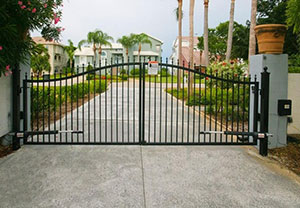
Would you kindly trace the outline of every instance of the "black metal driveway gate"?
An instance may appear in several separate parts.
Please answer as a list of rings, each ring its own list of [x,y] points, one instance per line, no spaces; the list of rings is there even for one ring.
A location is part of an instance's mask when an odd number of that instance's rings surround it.
[[[51,76],[32,76],[27,78],[23,81],[24,97],[23,110],[24,144],[97,144],[108,145],[112,144],[175,145],[256,145],[258,137],[262,137],[258,133],[259,83],[256,79],[237,72],[218,72],[203,67],[196,69],[184,63],[180,65],[167,61],[166,63],[158,62],[158,69],[150,70],[149,65],[156,62],[132,62],[109,64],[105,63],[100,67],[84,66],[77,67],[73,72],[57,73]],[[264,126],[267,121],[262,121],[261,128],[266,134],[267,130]],[[266,114],[266,107],[263,102],[261,107]],[[261,74],[268,79],[267,71]],[[263,97],[268,97],[268,87]],[[261,116],[264,120],[268,116]],[[253,110],[250,114],[250,105]]]

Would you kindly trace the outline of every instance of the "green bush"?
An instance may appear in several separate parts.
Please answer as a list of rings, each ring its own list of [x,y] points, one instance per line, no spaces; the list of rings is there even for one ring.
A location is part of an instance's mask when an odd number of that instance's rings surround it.
[[[300,55],[296,54],[298,55],[293,55],[290,57],[288,63],[289,61],[289,70],[288,68],[289,73],[300,73]]]
[[[138,68],[134,68],[136,69],[132,69],[130,72],[131,75],[134,76],[139,76],[139,72],[140,73]]]
[[[59,107],[60,103],[69,102],[74,102],[90,93],[92,94],[96,93],[100,93],[104,92],[107,88],[104,81],[100,81],[96,80],[97,81],[90,81],[90,87],[88,82],[81,83],[70,86],[52,87],[54,86],[48,87],[44,87],[39,86],[39,90],[35,85],[31,90],[31,101],[32,115],[33,117],[38,113],[42,112],[43,110],[47,112],[50,107],[50,112],[54,111],[54,107]]]
[[[170,74],[167,69],[168,68],[162,68],[159,72],[160,76],[163,77],[169,77],[170,75]]]
[[[74,68],[67,67],[63,67],[62,74],[74,74],[75,73]]]
[[[239,95],[238,94],[238,88],[239,87],[235,86],[234,91],[234,97],[232,92],[233,92],[231,87],[227,92],[227,89],[216,88],[212,88],[202,89],[201,91],[196,89],[190,96],[186,87],[183,91],[182,88],[177,94],[177,89],[171,90],[167,90],[167,92],[180,99],[186,100],[186,105],[191,106],[197,106],[202,105],[206,106],[206,112],[214,114],[217,113],[226,116],[227,110],[228,108],[228,115],[229,119],[237,120],[238,117],[241,121],[243,118],[246,120],[248,119],[249,93],[249,89],[247,86],[245,89],[245,97],[244,92],[243,86],[240,86]],[[228,98],[228,106],[227,103],[227,96]],[[239,109],[237,108],[239,103]],[[233,108],[233,113],[231,112]],[[245,112],[243,116],[243,111]]]

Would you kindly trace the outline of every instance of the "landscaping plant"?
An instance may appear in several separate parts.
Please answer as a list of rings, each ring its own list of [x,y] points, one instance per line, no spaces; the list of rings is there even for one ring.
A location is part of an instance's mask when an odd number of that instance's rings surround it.
[[[34,43],[30,37],[29,32],[32,31],[37,30],[41,31],[42,36],[47,40],[58,40],[63,27],[57,26],[61,19],[62,14],[61,10],[62,4],[62,0],[46,0],[48,1],[40,0],[21,1],[13,0],[1,0],[0,9],[0,76],[4,75],[7,76],[12,73],[12,66],[21,63],[25,63],[28,58],[28,55],[32,52]]]

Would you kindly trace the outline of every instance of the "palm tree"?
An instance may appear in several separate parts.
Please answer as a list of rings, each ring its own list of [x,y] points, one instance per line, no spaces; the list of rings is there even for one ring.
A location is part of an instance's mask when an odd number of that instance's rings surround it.
[[[113,38],[106,33],[102,32],[101,30],[97,30],[96,32],[96,36],[98,40],[99,47],[98,48],[99,58],[101,57],[102,51],[102,46],[108,46],[112,47],[112,44],[108,41],[113,41]]]
[[[71,40],[68,40],[69,45],[68,46],[64,46],[64,48],[63,48],[66,52],[69,58],[70,63],[70,67],[71,69],[73,65],[73,61],[75,53],[76,48]]]
[[[209,54],[208,37],[208,12],[209,0],[204,0],[204,49],[205,63],[207,67],[209,64]]]
[[[133,47],[134,43],[134,41],[132,37],[133,36],[124,36],[116,41],[121,44],[123,44],[121,45],[125,48],[126,52],[126,57],[128,60],[129,49]]]
[[[144,33],[140,33],[142,34],[131,34],[131,35],[132,40],[133,38],[134,44],[138,44],[138,62],[140,59],[140,53],[142,48],[142,44],[149,44],[152,48],[152,43],[149,39],[148,35]]]
[[[182,23],[183,13],[182,9],[183,5],[183,0],[177,0],[178,2],[178,6],[177,10],[176,15],[178,23],[178,57],[179,65],[183,64],[182,63]],[[177,85],[178,91],[181,87],[181,72],[178,68],[177,73]]]
[[[194,10],[195,0],[190,0],[189,20],[189,50],[190,68],[194,69]],[[189,78],[189,85],[190,93],[192,93],[193,83],[193,75],[190,75]]]
[[[81,51],[81,47],[85,44],[91,44],[93,48],[94,55],[95,61],[96,59],[96,54],[97,48],[97,44],[99,44],[99,40],[98,38],[97,31],[93,32],[89,32],[87,36],[87,39],[82,40],[78,43],[78,47]]]
[[[256,25],[256,21],[257,7],[257,0],[252,0],[251,17],[250,33],[249,42],[249,55],[248,59],[250,62],[250,57],[251,55],[255,55],[256,51],[256,42],[255,33],[254,29]]]
[[[227,50],[226,55],[226,60],[229,61],[231,56],[232,45],[233,39],[233,34],[234,18],[235,1],[236,0],[231,0],[231,1],[230,18],[228,32]]]

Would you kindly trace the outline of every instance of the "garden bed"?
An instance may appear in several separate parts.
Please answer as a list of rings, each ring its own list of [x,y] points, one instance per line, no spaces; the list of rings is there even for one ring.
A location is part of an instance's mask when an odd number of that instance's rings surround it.
[[[13,151],[11,146],[4,146],[0,145],[0,158],[4,157],[12,153]]]
[[[300,136],[299,134],[297,135],[289,135],[288,138],[288,146],[279,148],[271,149],[269,152],[269,158],[276,161],[290,170],[294,172],[298,175],[300,176]]]

